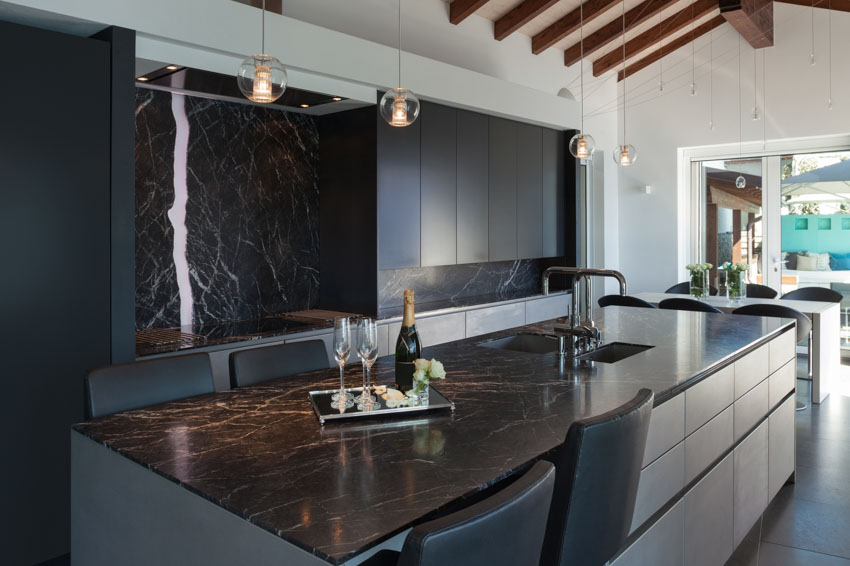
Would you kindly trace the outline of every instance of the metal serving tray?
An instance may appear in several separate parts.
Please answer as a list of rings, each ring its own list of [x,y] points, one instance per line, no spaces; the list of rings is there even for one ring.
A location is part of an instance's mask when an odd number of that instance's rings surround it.
[[[376,394],[378,407],[370,411],[359,411],[356,405],[342,412],[331,406],[331,396],[340,390],[336,389],[309,392],[309,397],[316,415],[322,425],[329,421],[337,421],[353,419],[403,415],[411,416],[428,411],[446,409],[455,410],[455,404],[430,385],[429,404],[425,406],[404,407],[389,408],[380,396]],[[345,389],[357,397],[362,391],[362,387]]]

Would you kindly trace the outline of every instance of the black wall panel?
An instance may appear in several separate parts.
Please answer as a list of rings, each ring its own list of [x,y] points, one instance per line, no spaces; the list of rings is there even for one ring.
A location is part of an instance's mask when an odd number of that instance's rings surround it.
[[[485,262],[488,260],[489,235],[489,159],[488,153],[489,135],[489,121],[488,116],[458,109],[457,121],[457,264]]]
[[[422,109],[423,115],[421,127],[421,196],[420,200],[421,234],[421,263],[422,267],[455,264],[457,260],[457,207],[458,195],[457,172],[457,111],[453,108],[435,104],[423,103]]]

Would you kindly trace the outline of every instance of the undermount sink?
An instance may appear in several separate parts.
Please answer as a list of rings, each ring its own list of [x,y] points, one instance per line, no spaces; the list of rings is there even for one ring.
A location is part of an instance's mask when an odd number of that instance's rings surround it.
[[[558,340],[552,337],[535,334],[517,334],[502,338],[478,343],[479,346],[495,349],[500,349],[537,354],[545,354],[558,352]]]
[[[649,349],[653,348],[653,346],[640,345],[617,342],[613,342],[588,353],[577,357],[577,359],[584,360],[589,360],[604,363],[615,363]]]

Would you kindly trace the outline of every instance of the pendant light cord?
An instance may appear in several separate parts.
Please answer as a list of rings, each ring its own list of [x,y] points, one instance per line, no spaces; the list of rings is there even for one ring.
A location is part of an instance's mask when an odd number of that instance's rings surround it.
[[[401,88],[402,83],[401,80],[401,51],[402,47],[401,40],[401,0],[398,0],[398,88]]]
[[[713,28],[710,32],[710,71],[709,94],[710,118],[710,129],[714,129],[713,112]]]
[[[623,65],[623,145],[626,146],[626,80],[627,76],[626,57],[626,44],[625,35],[626,31],[625,18],[625,0],[622,1],[622,18],[623,28],[622,43]]]
[[[261,36],[261,53],[265,55],[265,8],[266,4],[265,0],[262,0],[262,13]]]
[[[762,110],[763,132],[763,149],[766,149],[766,124],[767,118],[766,95],[766,81],[765,77],[766,73],[766,59],[765,50],[762,50],[762,65],[763,69],[762,74],[762,88],[763,106]]]
[[[814,65],[815,61],[815,23],[814,25],[815,11],[814,0],[812,0],[811,7],[811,43],[810,64]]]
[[[754,112],[754,120],[757,115],[757,65],[757,50],[753,47],[753,59],[754,65],[753,84],[754,104],[753,108]]]
[[[739,34],[737,43],[738,55],[738,92],[739,114],[738,118],[739,126],[739,156],[743,155],[742,154],[742,129],[741,106],[741,39]]]
[[[828,52],[829,56],[828,73],[828,109],[832,109],[832,61],[833,57],[832,34],[832,19],[831,0],[828,1],[828,34],[829,48]]]
[[[584,134],[584,93],[583,70],[583,6],[584,0],[581,0],[580,7],[580,62],[581,106],[581,133]]]

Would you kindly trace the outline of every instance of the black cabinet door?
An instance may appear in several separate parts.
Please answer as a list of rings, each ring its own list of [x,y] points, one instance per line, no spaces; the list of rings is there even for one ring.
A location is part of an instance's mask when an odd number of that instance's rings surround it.
[[[517,260],[517,123],[505,119],[490,117],[489,124],[489,261]]]
[[[542,150],[542,199],[543,257],[558,257],[564,255],[565,247],[565,176],[564,165],[566,157],[566,147],[564,133],[544,128],[542,134],[543,143]]]
[[[539,258],[543,256],[543,238],[542,219],[543,215],[542,184],[542,127],[525,124],[517,124],[517,131],[517,255],[519,259]]]
[[[397,128],[387,124],[376,110],[377,130],[377,140],[378,228],[378,269],[391,269],[420,267],[420,146],[421,118],[407,127]]]
[[[421,266],[454,265],[457,261],[457,111],[453,108],[424,102],[422,106],[421,126]]]
[[[484,262],[488,260],[489,209],[488,166],[489,122],[487,116],[467,111],[459,110],[457,114],[457,264]]]

